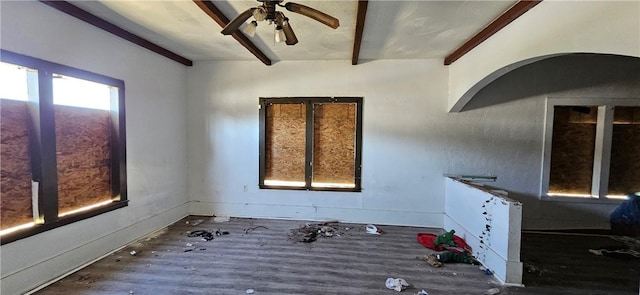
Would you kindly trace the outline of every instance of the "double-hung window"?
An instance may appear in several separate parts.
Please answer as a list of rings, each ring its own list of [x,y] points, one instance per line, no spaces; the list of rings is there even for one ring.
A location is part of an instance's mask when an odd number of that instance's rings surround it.
[[[304,98],[260,98],[260,153],[259,184],[260,188],[348,191],[361,191],[362,113],[362,97],[306,97]]]
[[[621,199],[632,193],[640,191],[640,102],[636,99],[570,99],[550,98],[547,102],[543,171],[542,195],[548,197],[562,197],[608,199]]]
[[[124,81],[4,50],[2,49],[0,67],[0,97],[1,107],[0,122],[2,142],[0,184],[2,192],[0,240],[3,244],[122,207],[127,205],[126,184]]]

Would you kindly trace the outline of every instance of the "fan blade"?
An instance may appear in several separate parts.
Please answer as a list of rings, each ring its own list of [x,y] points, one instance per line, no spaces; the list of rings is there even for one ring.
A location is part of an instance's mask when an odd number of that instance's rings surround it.
[[[292,28],[288,18],[286,18],[282,12],[277,12],[276,17],[276,23],[281,26],[286,38],[286,42],[284,42],[288,45],[294,45],[298,43],[298,40]]]
[[[253,15],[253,11],[257,9],[256,7],[247,10],[243,12],[232,20],[225,26],[221,32],[224,35],[230,35],[234,33],[247,19]]]
[[[290,23],[286,24],[288,25],[283,26],[283,31],[286,37],[286,44],[289,45],[294,45],[298,43],[298,40],[292,28]]]
[[[339,25],[339,20],[331,16],[310,7],[292,2],[285,3],[285,8],[290,11],[296,13],[309,17],[330,27],[336,29]]]

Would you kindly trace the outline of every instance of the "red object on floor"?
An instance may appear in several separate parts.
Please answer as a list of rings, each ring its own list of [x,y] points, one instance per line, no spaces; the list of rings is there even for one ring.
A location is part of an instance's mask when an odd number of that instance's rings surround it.
[[[437,237],[437,235],[429,233],[417,233],[417,241],[422,245],[427,248],[437,251],[450,251],[455,252],[462,253],[466,252],[471,253],[471,248],[463,239],[456,235],[454,235],[453,239],[457,247],[453,246],[445,245],[435,245],[434,241]]]

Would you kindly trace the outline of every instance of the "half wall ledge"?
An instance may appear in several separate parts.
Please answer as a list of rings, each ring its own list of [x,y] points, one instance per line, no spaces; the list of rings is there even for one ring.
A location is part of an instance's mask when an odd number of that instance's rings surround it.
[[[507,197],[507,192],[500,190],[494,190],[484,186],[453,177],[446,177],[444,229],[448,230],[452,229],[472,247],[473,255],[486,267],[492,270],[496,278],[506,285],[517,286],[522,286],[523,265],[520,259],[521,237],[522,204]]]

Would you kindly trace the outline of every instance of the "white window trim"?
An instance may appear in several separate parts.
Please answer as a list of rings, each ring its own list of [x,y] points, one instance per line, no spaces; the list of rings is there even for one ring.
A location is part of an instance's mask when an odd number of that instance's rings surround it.
[[[622,200],[617,199],[607,198],[606,194],[608,190],[609,170],[613,123],[613,111],[615,106],[640,106],[640,98],[595,98],[573,97],[547,97],[545,107],[545,116],[543,138],[541,180],[539,196],[543,200],[553,201],[574,202],[617,203]],[[554,111],[555,106],[598,106],[598,119],[596,127],[596,138],[592,181],[591,198],[582,197],[552,196],[548,195],[550,176]]]

